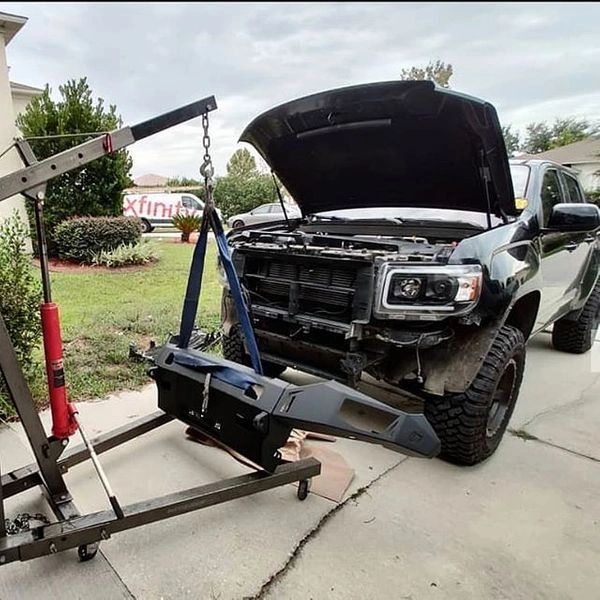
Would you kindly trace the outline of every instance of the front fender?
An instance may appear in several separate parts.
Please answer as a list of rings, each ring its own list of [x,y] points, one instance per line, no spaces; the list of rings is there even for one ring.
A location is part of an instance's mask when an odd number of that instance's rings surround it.
[[[480,321],[482,325],[457,325],[453,339],[424,353],[422,357],[422,369],[425,376],[424,390],[432,394],[461,393],[466,391],[476,376],[500,329],[506,322],[518,302],[529,294],[541,292],[540,258],[535,239],[530,239],[528,225],[515,223],[489,231],[464,241],[459,246],[452,262],[468,257],[477,259],[484,266],[484,281],[480,301],[473,313],[471,321]],[[535,314],[516,322],[535,322]],[[523,331],[526,338],[530,331]]]

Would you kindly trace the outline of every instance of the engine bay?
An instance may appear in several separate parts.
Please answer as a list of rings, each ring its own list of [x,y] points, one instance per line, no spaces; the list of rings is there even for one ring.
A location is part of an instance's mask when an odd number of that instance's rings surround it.
[[[446,263],[451,255],[456,243],[431,243],[427,238],[420,236],[355,235],[338,235],[326,233],[306,233],[302,231],[285,232],[250,230],[230,233],[229,242],[233,250],[263,252],[285,252],[291,254],[371,261],[381,257],[389,260]]]

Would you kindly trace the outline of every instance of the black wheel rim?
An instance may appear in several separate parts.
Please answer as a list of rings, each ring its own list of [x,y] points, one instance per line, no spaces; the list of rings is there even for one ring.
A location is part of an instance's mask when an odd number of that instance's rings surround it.
[[[511,405],[517,376],[517,365],[515,360],[511,359],[507,364],[495,390],[493,395],[487,422],[487,437],[491,438],[499,431],[504,421],[506,415]]]

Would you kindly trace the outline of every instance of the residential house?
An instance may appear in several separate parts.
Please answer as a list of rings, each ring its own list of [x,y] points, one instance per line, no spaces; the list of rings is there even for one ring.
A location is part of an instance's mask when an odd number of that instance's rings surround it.
[[[42,93],[40,89],[9,81],[9,69],[6,58],[6,47],[28,21],[26,17],[0,12],[0,155],[11,145],[18,134],[15,122],[16,116],[22,112],[33,97]],[[23,197],[19,195],[0,202],[0,219],[12,214],[15,209],[26,219]],[[0,176],[7,174],[22,167],[22,163],[15,149],[9,151],[0,158]]]
[[[167,184],[168,178],[160,175],[152,174],[146,174],[138,177],[134,180],[134,185],[137,187],[165,187]]]
[[[537,154],[534,158],[547,159],[572,168],[579,172],[579,177],[583,186],[586,191],[593,191],[600,188],[600,137],[594,137],[559,147]]]

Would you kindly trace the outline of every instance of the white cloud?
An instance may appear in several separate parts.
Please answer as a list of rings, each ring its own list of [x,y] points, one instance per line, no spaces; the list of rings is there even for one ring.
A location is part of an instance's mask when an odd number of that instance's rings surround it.
[[[551,120],[558,116],[575,115],[595,120],[600,117],[600,89],[597,76],[600,71],[600,6],[596,4],[478,3],[222,3],[5,3],[2,10],[30,16],[29,22],[7,49],[12,78],[27,84],[56,87],[69,78],[87,76],[96,93],[117,106],[126,123],[134,123],[209,94],[215,94],[220,108],[210,116],[216,170],[222,173],[244,127],[256,114],[286,100],[334,87],[396,78],[401,69],[439,58],[454,65],[453,88],[490,100],[498,109],[501,121],[520,128],[532,120]],[[196,176],[202,151],[198,121],[157,135],[131,147],[135,175],[151,172],[173,175]]]

